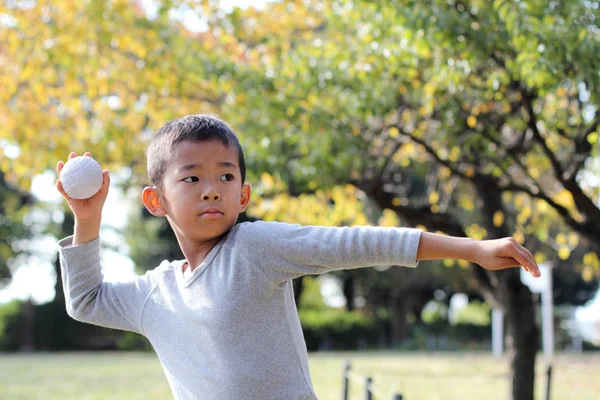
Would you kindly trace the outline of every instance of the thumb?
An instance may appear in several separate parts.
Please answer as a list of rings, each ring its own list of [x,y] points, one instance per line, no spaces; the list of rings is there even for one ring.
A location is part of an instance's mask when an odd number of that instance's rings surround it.
[[[108,170],[104,170],[103,173],[103,178],[102,185],[98,191],[93,195],[91,199],[93,199],[94,202],[99,201],[103,203],[106,200],[109,188],[110,182],[110,178]]]
[[[109,172],[107,169],[103,171],[103,181],[100,191],[103,195],[107,194],[110,184],[110,177]]]

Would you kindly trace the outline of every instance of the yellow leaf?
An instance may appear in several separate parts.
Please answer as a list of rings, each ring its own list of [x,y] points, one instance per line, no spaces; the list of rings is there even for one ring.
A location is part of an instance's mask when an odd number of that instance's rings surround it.
[[[567,242],[567,238],[565,234],[563,233],[558,233],[555,238],[556,243],[561,246],[566,244]]]
[[[358,226],[363,226],[368,224],[368,221],[365,215],[363,214],[359,214],[354,221],[353,225]],[[337,225],[339,225],[339,223],[334,224]]]
[[[390,137],[395,138],[399,135],[399,129],[396,127],[391,127],[388,129],[388,133]]]
[[[470,115],[467,119],[467,124],[470,128],[474,128],[477,124],[477,119],[474,115]]]
[[[271,175],[267,174],[268,173],[263,173],[261,177],[261,181],[265,188],[265,189],[269,190],[272,189],[273,185],[274,185],[274,181]]]
[[[455,146],[450,150],[450,152],[448,158],[450,161],[455,162],[459,159],[461,152],[459,147]]]
[[[378,223],[379,226],[390,227],[395,227],[400,225],[400,222],[398,218],[396,213],[394,211],[387,209],[383,210],[383,214],[379,220]]]
[[[572,208],[574,205],[574,203],[572,195],[568,190],[564,189],[553,196],[552,197],[553,200],[563,206],[567,208]]]
[[[529,171],[532,178],[537,179],[539,177],[540,173],[539,169],[535,167],[531,167]]]
[[[438,171],[438,179],[443,180],[447,180],[449,179],[451,175],[451,171],[449,168],[445,167],[440,167],[440,169]]]
[[[568,244],[571,248],[575,248],[578,245],[579,241],[580,238],[578,234],[574,232],[571,232],[568,237]]]
[[[504,222],[504,216],[503,212],[498,210],[498,211],[495,212],[493,216],[493,222],[495,227],[497,227],[501,226]]]
[[[537,210],[542,214],[544,214],[548,212],[549,208],[548,204],[546,201],[542,200],[537,200],[536,202]]]
[[[444,258],[443,263],[446,267],[453,267],[455,264],[455,260],[453,259],[445,259]]]
[[[480,240],[484,239],[487,235],[487,231],[482,227],[476,224],[472,224],[466,228],[465,231],[469,237],[471,237],[475,239]]]
[[[465,194],[460,194],[459,197],[459,206],[468,211],[469,211],[473,210],[475,205],[474,204],[473,199],[469,196]]]
[[[424,86],[424,92],[430,96],[434,94],[436,90],[436,86],[434,84],[428,83]]]
[[[565,260],[569,258],[571,253],[570,249],[566,246],[561,246],[558,252],[558,255],[561,260]]]
[[[540,264],[545,262],[546,260],[546,259],[545,255],[541,252],[536,252],[535,255],[535,259],[536,263]]]
[[[587,282],[591,282],[592,281],[594,276],[592,268],[588,266],[587,266],[583,268],[582,275],[583,280]]]
[[[513,238],[519,243],[522,244],[525,242],[525,238],[522,232],[518,231],[513,234]]]
[[[584,255],[583,259],[583,263],[588,266],[590,266],[596,268],[600,266],[600,261],[598,258],[597,254],[594,252],[589,252]]]
[[[407,109],[405,109],[401,114],[401,120],[405,123],[407,123],[411,121],[412,120],[412,116],[411,112]]]
[[[432,191],[429,195],[429,200],[430,204],[435,204],[439,202],[439,195],[437,191]]]

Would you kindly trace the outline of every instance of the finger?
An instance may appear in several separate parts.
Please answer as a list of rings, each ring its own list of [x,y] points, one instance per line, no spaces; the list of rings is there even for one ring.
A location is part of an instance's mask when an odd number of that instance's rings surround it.
[[[516,247],[515,258],[531,275],[535,277],[539,277],[540,273],[539,268],[535,262],[532,256],[530,257],[527,251],[522,246]]]
[[[91,153],[89,152],[85,152],[83,156],[86,156],[91,157]]]
[[[56,185],[57,190],[61,193],[66,200],[70,200],[71,198],[64,190],[62,186],[62,182],[59,180],[57,180],[55,185]]]
[[[64,162],[62,161],[58,161],[57,166],[56,165],[57,176],[60,176],[60,173],[64,165]]]
[[[531,273],[534,277],[538,277],[542,274],[541,273],[538,266],[534,256],[533,255],[528,249],[520,245],[519,250],[522,252],[529,262],[526,267],[526,270]]]
[[[69,160],[75,157],[76,157],[76,153],[75,152],[71,152],[69,155]]]

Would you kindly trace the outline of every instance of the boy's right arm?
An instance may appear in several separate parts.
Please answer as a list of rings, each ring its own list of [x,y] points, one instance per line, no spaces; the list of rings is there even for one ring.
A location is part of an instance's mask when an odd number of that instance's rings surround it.
[[[75,217],[74,235],[59,241],[59,249],[62,277],[64,288],[67,312],[73,319],[102,326],[141,333],[141,312],[144,304],[153,287],[148,273],[128,282],[104,282],[101,269],[99,233],[103,206],[107,196],[110,182],[108,171],[104,169],[102,186],[98,193],[88,199],[79,200],[69,197],[63,189],[61,181],[57,179],[56,188],[63,195]],[[60,160],[57,165],[58,177],[64,163]],[[75,157],[76,153],[70,153],[69,159]],[[83,155],[90,156],[90,152]]]

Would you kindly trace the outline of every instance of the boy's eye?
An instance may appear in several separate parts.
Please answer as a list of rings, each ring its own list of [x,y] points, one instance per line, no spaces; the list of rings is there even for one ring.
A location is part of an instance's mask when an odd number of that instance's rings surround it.
[[[191,177],[187,177],[183,179],[183,181],[191,183],[192,182],[188,180],[192,179],[196,179],[195,180],[196,183],[199,179],[198,178],[194,176],[189,176]]]
[[[230,173],[229,173],[222,175],[220,178],[221,181],[230,181],[234,180],[234,175]]]

